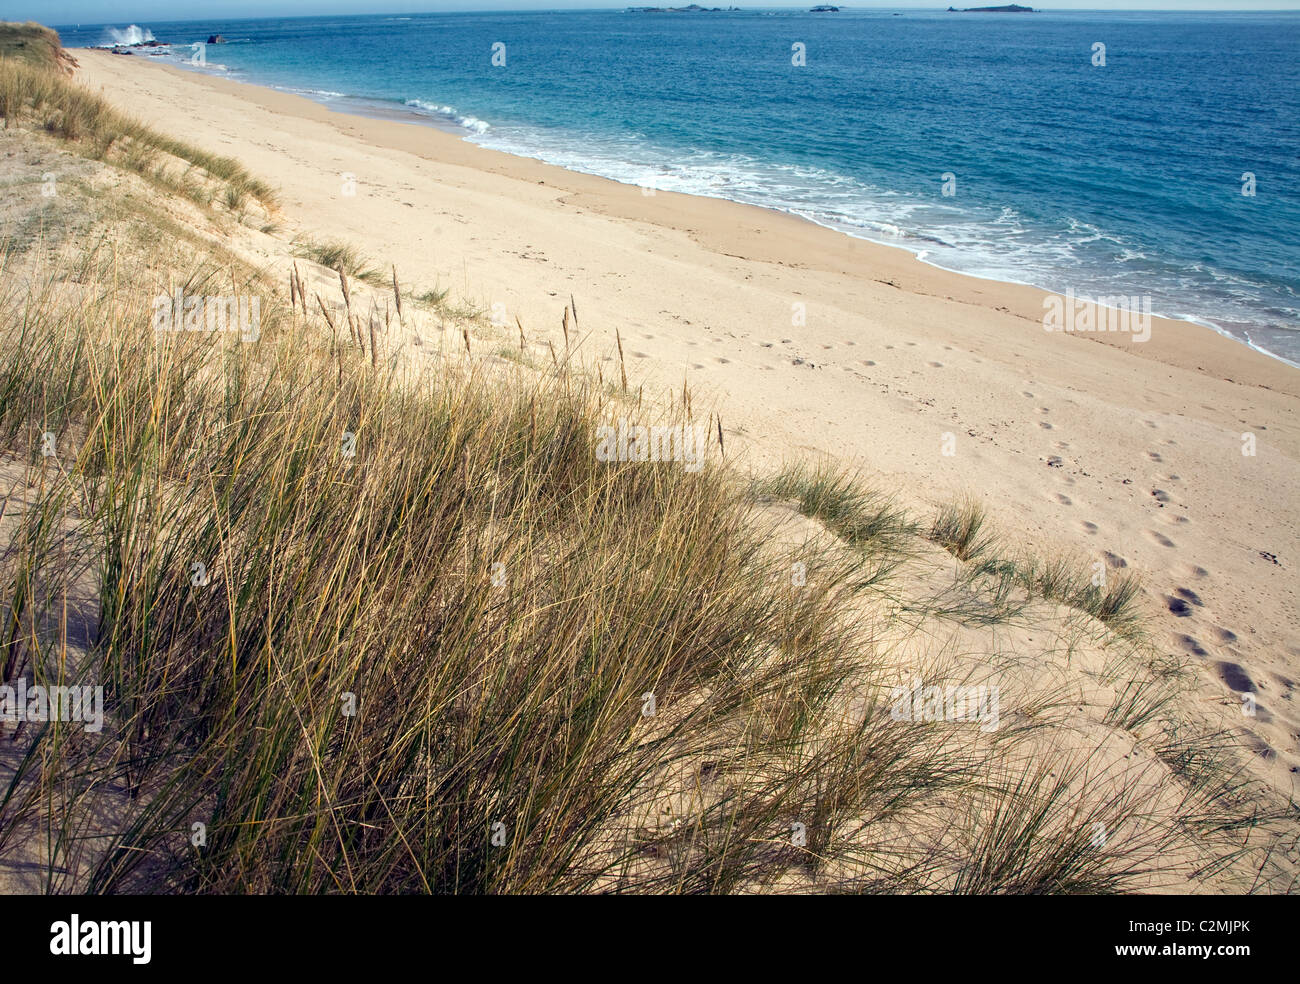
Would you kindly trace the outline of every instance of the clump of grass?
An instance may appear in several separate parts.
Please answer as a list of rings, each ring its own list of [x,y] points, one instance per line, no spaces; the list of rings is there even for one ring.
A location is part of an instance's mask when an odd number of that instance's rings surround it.
[[[928,538],[971,566],[964,572],[967,583],[978,584],[982,592],[991,596],[992,607],[977,605],[977,611],[1009,617],[1025,607],[1011,597],[1018,588],[1024,591],[1028,599],[1037,596],[1088,613],[1120,635],[1135,640],[1141,637],[1143,619],[1138,600],[1141,588],[1141,578],[1132,572],[1117,574],[1097,570],[1100,562],[1064,555],[1043,559],[1031,554],[1010,558],[998,549],[998,537],[986,529],[987,514],[982,505],[971,500],[942,507],[931,528]]]
[[[176,187],[180,193],[197,204],[207,206],[213,202],[218,194],[215,186],[206,180],[203,174],[193,168],[187,168],[181,175]]]
[[[246,205],[248,198],[247,190],[240,185],[231,183],[227,185],[222,196],[223,201],[227,209],[233,213],[241,211]]]
[[[498,357],[531,369],[537,369],[537,362],[527,354],[512,346],[502,346],[497,349],[496,353]]]
[[[1107,571],[1100,561],[1087,560],[1071,555],[1062,555],[1045,560],[1028,557],[1014,563],[1019,581],[1028,592],[1090,614],[1121,636],[1136,640],[1141,637],[1143,618],[1138,599],[1141,588],[1141,578],[1133,572],[1116,573]]]
[[[1093,603],[1086,609],[1099,620],[1124,634],[1130,635],[1141,631],[1142,616],[1137,601],[1141,588],[1141,578],[1135,573],[1125,573],[1118,576],[1109,576],[1105,588],[1098,590]]]
[[[444,318],[460,322],[484,322],[488,312],[481,306],[463,298],[455,301],[451,300],[451,288],[435,288],[414,295],[414,300],[430,308]]]
[[[1111,894],[1158,874],[1164,839],[1159,829],[1148,824],[1136,781],[1106,783],[1089,758],[1050,763],[1030,761],[992,780],[1002,790],[992,809],[973,826],[975,834],[962,848],[969,859],[953,889],[962,894]],[[1075,795],[1080,788],[1090,791],[1083,796]]]
[[[432,307],[437,308],[443,305],[450,293],[450,288],[444,288],[440,290],[436,289],[429,289],[416,296],[416,300]]]
[[[761,500],[789,499],[798,502],[801,513],[819,521],[860,554],[877,564],[871,580],[877,580],[896,568],[908,555],[908,541],[918,533],[918,527],[892,497],[867,487],[856,478],[827,463],[813,467],[798,464],[787,467],[775,475],[757,480],[751,485],[751,494]]]
[[[349,276],[377,286],[383,286],[386,282],[383,273],[377,268],[372,266],[362,253],[355,245],[339,240],[317,241],[308,239],[295,246],[295,254],[327,267],[332,270],[341,270]]]
[[[959,504],[947,504],[941,509],[930,530],[929,538],[962,561],[968,562],[984,556],[994,545],[995,539],[988,534],[981,535],[986,519],[986,513],[982,505],[972,500],[967,500]]]
[[[1116,696],[1106,715],[1106,722],[1127,731],[1136,731],[1150,723],[1162,719],[1177,698],[1178,690],[1172,684],[1178,672],[1178,667],[1149,665],[1142,666],[1136,673],[1131,667],[1126,667],[1122,680],[1116,680]]]

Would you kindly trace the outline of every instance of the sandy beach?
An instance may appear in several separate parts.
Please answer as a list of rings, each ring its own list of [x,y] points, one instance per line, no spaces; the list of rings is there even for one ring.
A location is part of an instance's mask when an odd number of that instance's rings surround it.
[[[1158,647],[1191,660],[1201,680],[1207,716],[1248,732],[1258,773],[1289,794],[1300,764],[1300,718],[1293,695],[1300,668],[1296,566],[1299,561],[1300,371],[1195,324],[1154,319],[1150,339],[1044,331],[1044,292],[941,271],[898,249],[857,240],[788,215],[736,203],[644,190],[480,148],[432,127],[340,114],[304,98],[105,52],[77,51],[80,77],[91,89],[160,130],[238,160],[279,189],[283,211],[272,234],[241,229],[241,252],[278,263],[288,238],[344,239],[421,290],[441,287],[523,325],[531,337],[560,339],[560,313],[571,294],[580,313],[584,359],[611,359],[619,330],[633,383],[666,400],[688,382],[697,405],[708,403],[722,415],[729,454],[756,468],[823,455],[858,469],[922,510],[966,492],[984,504],[1007,536],[1143,573]],[[1255,716],[1243,714],[1242,693],[1254,694]]]

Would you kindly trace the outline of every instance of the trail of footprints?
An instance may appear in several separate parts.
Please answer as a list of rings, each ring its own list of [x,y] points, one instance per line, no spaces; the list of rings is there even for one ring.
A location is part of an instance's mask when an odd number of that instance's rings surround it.
[[[1167,593],[1156,593],[1156,598],[1173,618],[1187,621],[1188,632],[1173,633],[1174,642],[1186,653],[1202,661],[1205,669],[1236,695],[1250,695],[1253,714],[1263,723],[1271,722],[1273,717],[1256,696],[1261,693],[1260,681],[1253,679],[1236,647],[1240,641],[1236,632],[1215,622],[1200,593],[1191,585],[1205,586],[1211,579],[1210,573],[1198,564],[1183,564],[1172,567],[1170,573],[1176,583]],[[1151,527],[1141,531],[1144,538],[1163,550],[1177,549],[1177,541],[1168,534],[1193,522],[1176,496],[1182,476],[1163,467],[1147,475],[1148,483],[1145,493],[1149,498],[1154,521],[1165,529]],[[1296,683],[1271,671],[1268,675],[1279,689],[1278,700],[1291,701]],[[1047,462],[1058,469],[1058,483],[1068,487],[1076,484],[1060,457],[1051,456]],[[1129,567],[1126,558],[1106,550],[1102,555],[1109,570],[1119,570]],[[1265,757],[1276,756],[1276,751],[1257,733],[1251,737],[1257,753]],[[1165,451],[1150,449],[1144,453],[1151,466],[1166,466]],[[1063,491],[1049,493],[1051,500],[1064,507],[1074,506],[1075,499]],[[1053,430],[1049,407],[1039,406],[1036,411],[1043,417],[1038,426],[1044,430]],[[1099,524],[1090,520],[1080,520],[1085,535],[1094,536],[1100,532]],[[1064,453],[1070,450],[1069,442],[1058,441],[1053,445],[1056,451]],[[1154,420],[1144,420],[1148,428],[1158,430],[1161,426]],[[1033,392],[1026,390],[1021,395],[1028,400],[1036,399]],[[1165,439],[1164,447],[1176,447],[1176,440]]]

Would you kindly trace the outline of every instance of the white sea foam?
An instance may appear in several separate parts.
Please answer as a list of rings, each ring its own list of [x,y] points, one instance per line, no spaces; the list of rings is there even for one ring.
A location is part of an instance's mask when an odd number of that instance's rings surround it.
[[[156,40],[149,29],[133,24],[124,29],[110,27],[105,29],[105,39],[97,47],[112,47],[120,45],[136,45]]]
[[[404,105],[440,117],[474,134],[479,135],[486,133],[491,127],[487,122],[473,116],[460,114],[455,108],[447,105],[438,105],[418,99],[407,99]]]

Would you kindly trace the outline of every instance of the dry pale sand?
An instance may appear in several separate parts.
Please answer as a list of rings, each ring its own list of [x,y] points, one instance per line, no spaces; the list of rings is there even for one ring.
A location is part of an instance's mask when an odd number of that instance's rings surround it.
[[[1196,325],[1156,320],[1150,341],[1048,333],[1042,328],[1043,292],[939,271],[896,249],[857,241],[789,216],[753,207],[639,189],[479,148],[434,128],[341,115],[302,98],[101,52],[77,52],[83,81],[124,109],[185,140],[237,158],[282,190],[281,235],[350,240],[420,290],[439,285],[521,321],[532,337],[559,336],[562,303],[574,295],[589,360],[610,356],[618,327],[632,372],[652,396],[690,384],[696,408],[709,401],[723,415],[728,451],[758,468],[825,453],[862,470],[925,511],[963,491],[980,498],[1007,534],[1049,552],[1062,549],[1145,573],[1156,645],[1191,659],[1201,679],[1207,715],[1244,729],[1259,753],[1253,766],[1284,792],[1293,793],[1300,760],[1300,719],[1293,694],[1300,669],[1296,565],[1300,563],[1296,489],[1300,487],[1300,372]],[[1244,690],[1257,695],[1256,717],[1242,714]],[[344,195],[343,173],[356,175],[356,196]],[[1242,455],[1246,433],[1255,435],[1256,455]],[[946,434],[955,436],[955,454],[941,454]],[[806,306],[806,324],[795,324],[795,304]]]

